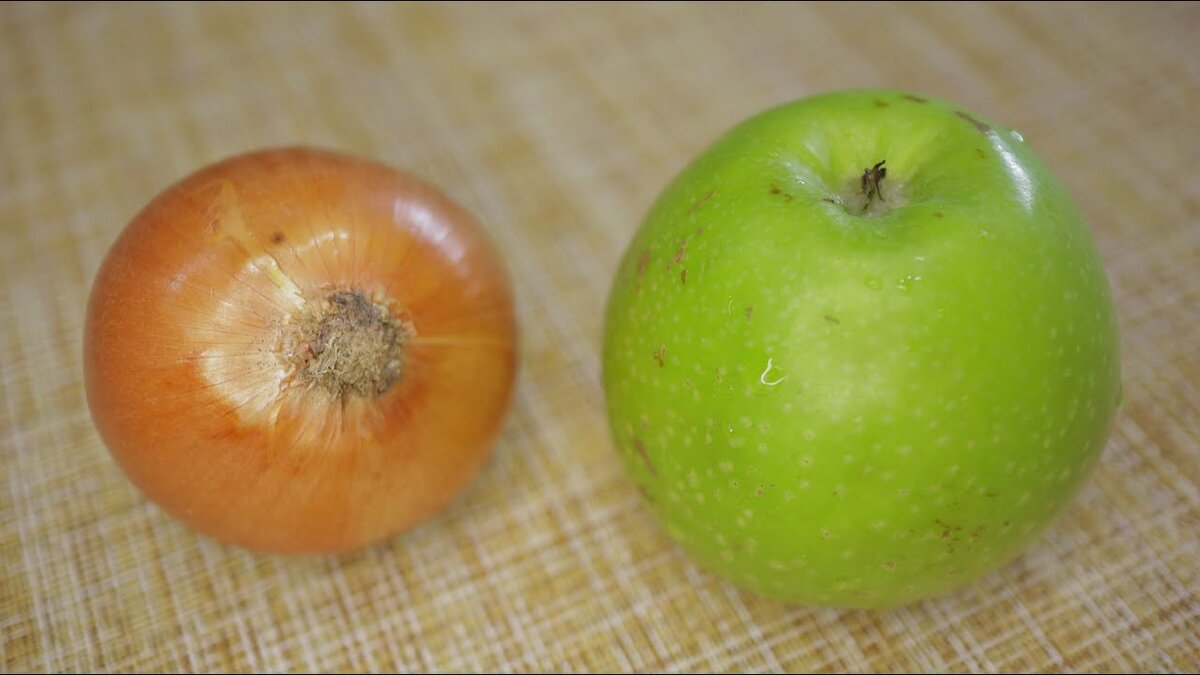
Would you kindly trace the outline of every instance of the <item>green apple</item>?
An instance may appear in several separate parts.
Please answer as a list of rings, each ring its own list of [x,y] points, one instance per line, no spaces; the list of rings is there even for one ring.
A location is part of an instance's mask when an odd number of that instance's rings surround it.
[[[1067,191],[1018,134],[951,103],[901,92],[857,90],[816,96],[768,110],[736,126],[695,159],[659,196],[623,257],[607,302],[602,375],[610,427],[624,464],[661,525],[698,563],[740,586],[782,601],[848,607],[890,607],[953,591],[1020,555],[1073,499],[1103,451],[1121,396],[1118,332],[1108,282],[1093,241]]]

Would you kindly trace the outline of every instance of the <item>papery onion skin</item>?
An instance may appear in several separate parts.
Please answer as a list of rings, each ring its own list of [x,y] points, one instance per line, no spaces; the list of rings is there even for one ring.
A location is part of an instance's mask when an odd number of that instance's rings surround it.
[[[99,433],[119,465],[148,498],[201,532],[248,549],[285,553],[322,553],[352,550],[397,535],[444,509],[476,476],[489,457],[507,413],[517,370],[517,328],[508,273],[489,237],[472,216],[429,183],[396,168],[330,151],[295,147],[264,150],[234,157],[200,170],[161,193],[132,220],[110,250],[95,278],[86,318],[84,364],[88,404]],[[401,347],[401,374],[378,396],[338,393],[302,380],[291,368],[283,337],[299,315],[340,291],[372,297],[413,330]]]

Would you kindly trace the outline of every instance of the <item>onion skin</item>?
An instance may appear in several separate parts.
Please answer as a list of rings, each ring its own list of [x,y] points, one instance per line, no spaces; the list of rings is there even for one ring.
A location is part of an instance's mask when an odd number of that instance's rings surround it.
[[[480,224],[436,188],[404,171],[341,154],[308,148],[280,148],[240,155],[200,170],[161,193],[136,216],[113,245],[95,278],[86,318],[84,364],[88,404],[99,433],[122,470],[147,497],[200,532],[249,549],[285,553],[327,553],[356,549],[394,536],[441,511],[473,480],[490,455],[510,403],[517,366],[517,328],[507,271]],[[402,346],[402,375],[379,396],[341,395],[297,380],[287,367],[280,337],[294,317],[338,289],[351,289],[382,298],[416,333]]]

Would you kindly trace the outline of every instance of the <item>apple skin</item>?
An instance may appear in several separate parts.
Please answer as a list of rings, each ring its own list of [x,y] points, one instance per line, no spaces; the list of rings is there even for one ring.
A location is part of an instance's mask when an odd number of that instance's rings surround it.
[[[1107,278],[1090,235],[1067,191],[1017,134],[947,102],[897,91],[853,90],[813,96],[766,111],[733,128],[699,156],[662,192],[623,256],[606,307],[602,378],[613,442],[659,524],[695,561],[740,587],[784,602],[859,608],[893,607],[956,590],[1019,556],[1075,497],[1103,451],[1121,400],[1119,336]],[[863,212],[862,175],[886,159],[881,200]]]

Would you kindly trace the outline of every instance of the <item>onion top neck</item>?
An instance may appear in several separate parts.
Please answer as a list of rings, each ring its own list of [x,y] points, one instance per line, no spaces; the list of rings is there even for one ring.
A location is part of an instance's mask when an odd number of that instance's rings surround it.
[[[309,389],[321,387],[342,401],[352,395],[371,400],[385,393],[401,379],[403,373],[405,344],[416,334],[410,322],[399,320],[385,303],[356,289],[339,289],[307,302],[283,325],[278,355],[286,370],[291,383]]]

